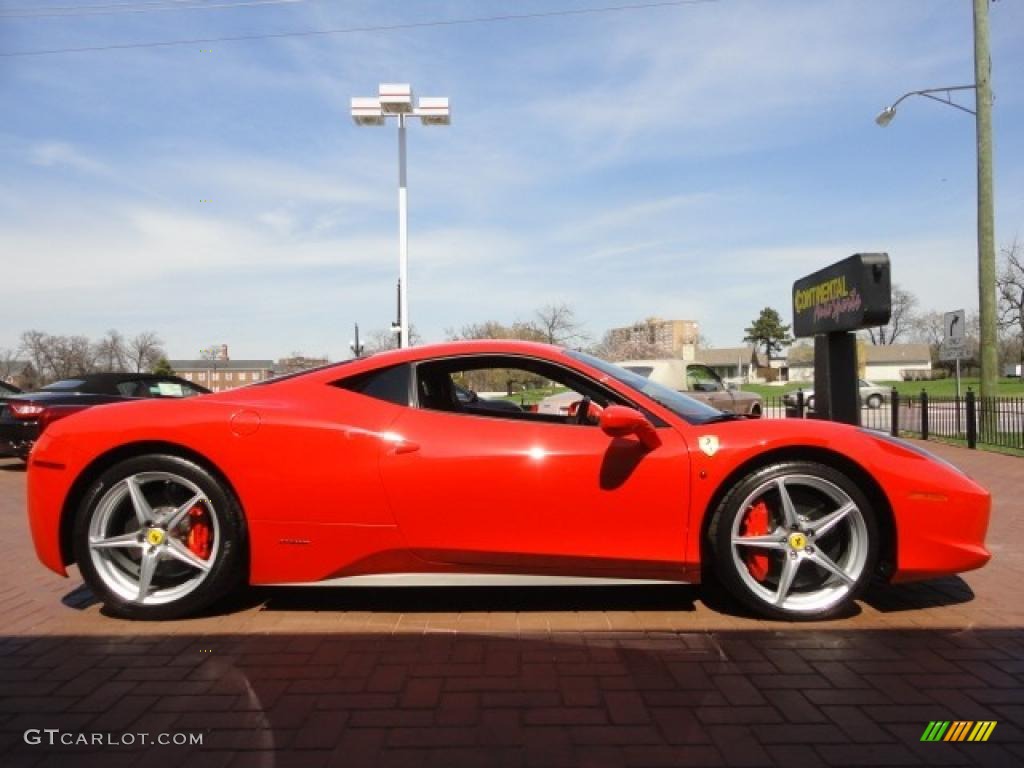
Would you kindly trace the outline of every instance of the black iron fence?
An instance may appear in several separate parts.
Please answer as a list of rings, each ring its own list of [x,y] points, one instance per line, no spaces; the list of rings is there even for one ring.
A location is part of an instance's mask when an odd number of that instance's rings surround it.
[[[964,442],[971,449],[980,445],[1024,451],[1024,397],[1004,397],[982,398],[969,389],[962,397],[929,395],[924,389],[917,395],[902,395],[894,388],[881,401],[877,398],[862,403],[861,424],[865,428],[924,439],[940,439]],[[809,408],[801,390],[782,397],[764,398],[764,416],[768,418],[814,418],[813,402]]]

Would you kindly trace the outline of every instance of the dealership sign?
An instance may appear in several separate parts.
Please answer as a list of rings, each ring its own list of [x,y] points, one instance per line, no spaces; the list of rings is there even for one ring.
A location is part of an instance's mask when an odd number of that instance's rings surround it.
[[[882,326],[889,322],[891,314],[891,286],[888,254],[882,253],[870,253],[854,255],[796,281],[793,287],[793,332],[796,337],[806,337],[822,334],[857,330],[862,328]]]

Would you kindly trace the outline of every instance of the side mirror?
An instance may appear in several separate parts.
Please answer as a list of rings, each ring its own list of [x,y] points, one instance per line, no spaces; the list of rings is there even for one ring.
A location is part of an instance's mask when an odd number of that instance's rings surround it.
[[[654,450],[662,444],[655,428],[641,412],[632,408],[616,405],[610,405],[603,410],[600,418],[599,425],[603,432],[611,437],[624,437],[635,435],[648,450]]]

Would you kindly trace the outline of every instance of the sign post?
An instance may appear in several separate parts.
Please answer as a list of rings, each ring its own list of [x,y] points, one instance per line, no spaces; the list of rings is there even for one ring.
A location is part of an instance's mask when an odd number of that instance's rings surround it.
[[[854,255],[796,281],[793,287],[793,332],[796,337],[815,337],[815,409],[817,417],[855,425],[860,424],[860,409],[855,331],[862,328],[881,326],[889,322],[891,315],[891,282],[888,255],[882,252]]]
[[[957,433],[960,431],[961,370],[960,361],[968,357],[966,345],[965,331],[966,317],[964,309],[945,313],[943,321],[944,334],[939,353],[939,359],[946,362],[955,360],[956,380],[956,403]]]

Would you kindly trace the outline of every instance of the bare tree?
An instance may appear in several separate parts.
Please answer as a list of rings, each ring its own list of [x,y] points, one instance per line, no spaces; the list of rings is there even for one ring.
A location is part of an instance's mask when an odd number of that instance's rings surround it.
[[[907,334],[914,324],[914,313],[918,303],[917,297],[911,292],[897,285],[892,285],[892,311],[889,323],[883,326],[867,329],[872,345],[891,345],[902,335]]]
[[[1024,247],[1015,237],[1013,242],[1002,250],[1002,268],[997,280],[997,286],[999,305],[999,325],[1003,328],[1011,330],[1018,338],[1021,362],[1024,363]]]
[[[96,342],[94,352],[97,369],[101,371],[114,372],[125,371],[128,365],[126,343],[123,335],[115,329],[110,329],[103,338]]]
[[[613,362],[643,359],[660,358],[668,356],[665,349],[656,344],[635,339],[624,340],[620,337],[617,337],[609,330],[604,335],[601,341],[589,349],[590,353],[600,358]]]
[[[9,381],[19,373],[19,362],[16,350],[4,348],[0,348],[0,380],[5,381]]]
[[[275,368],[278,374],[287,374],[319,367],[328,364],[329,361],[327,356],[319,357],[313,357],[307,356],[300,350],[292,352],[290,356],[278,360]]]
[[[944,313],[931,310],[915,316],[908,330],[911,338],[928,345],[936,351],[943,340],[945,331],[944,324]]]
[[[585,341],[587,337],[582,325],[576,318],[573,309],[565,302],[557,304],[548,304],[535,311],[536,326],[545,341],[550,344],[566,346]]]
[[[466,324],[459,329],[446,329],[445,333],[448,340],[507,339],[533,341],[547,341],[543,331],[531,323],[517,322],[507,325],[497,321],[490,320],[479,323]]]
[[[154,332],[150,331],[145,331],[138,334],[127,342],[126,357],[134,372],[141,372],[145,369],[150,369],[155,366],[161,357],[165,356],[162,339]]]
[[[66,360],[66,366],[72,376],[80,376],[95,372],[96,365],[95,349],[89,338],[83,335],[77,335],[68,337],[61,337],[64,341],[64,349]]]
[[[39,330],[31,329],[21,333],[19,352],[26,358],[41,379],[39,383],[42,383],[49,378],[51,370],[51,353],[48,334]]]
[[[389,329],[374,329],[365,334],[360,341],[364,356],[398,348],[398,334],[393,332]],[[412,324],[409,330],[409,338],[410,346],[419,346],[422,342],[422,337]]]

